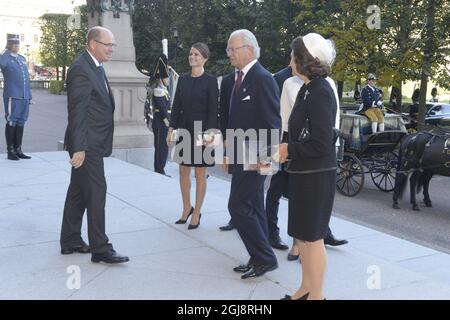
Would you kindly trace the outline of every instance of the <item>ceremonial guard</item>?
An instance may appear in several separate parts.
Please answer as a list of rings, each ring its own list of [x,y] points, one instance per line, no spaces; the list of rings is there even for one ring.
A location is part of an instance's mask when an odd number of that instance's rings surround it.
[[[161,54],[155,61],[150,80],[153,91],[152,97],[153,115],[152,127],[154,135],[154,145],[155,149],[154,160],[154,168],[155,172],[166,175],[164,168],[166,164],[168,155],[168,146],[166,142],[166,138],[168,133],[169,121],[168,111],[170,106],[170,98],[168,89],[169,81],[168,61],[165,54]]]
[[[385,127],[384,122],[384,116],[381,108],[383,105],[382,101],[382,97],[379,89],[375,87],[376,76],[370,73],[367,78],[368,82],[367,86],[362,89],[361,96],[363,101],[362,108],[358,111],[368,117],[372,124],[372,132],[375,133],[377,132],[377,127],[379,127],[379,132],[384,131]]]
[[[5,133],[7,145],[8,160],[30,159],[31,158],[23,153],[21,149],[25,123],[28,117],[30,100],[32,99],[30,86],[28,69],[25,57],[18,54],[20,46],[19,36],[14,34],[7,34],[7,45],[5,50],[0,53],[0,68],[4,77],[4,82],[3,99],[6,123]]]

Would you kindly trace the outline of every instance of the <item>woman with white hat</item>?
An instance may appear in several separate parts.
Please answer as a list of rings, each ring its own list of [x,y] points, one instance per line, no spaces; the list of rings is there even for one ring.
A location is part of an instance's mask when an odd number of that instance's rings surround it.
[[[288,162],[286,170],[289,174],[289,205],[288,234],[299,242],[302,273],[302,280],[300,288],[292,295],[286,295],[284,300],[290,300],[323,299],[323,285],[327,259],[324,243],[326,237],[335,195],[336,171],[336,155],[334,130],[338,103],[332,87],[326,78],[331,72],[331,66],[335,57],[335,50],[332,42],[315,33],[311,33],[305,36],[296,38],[292,43],[291,64],[294,74],[305,82],[298,95],[288,123],[289,142],[280,145],[279,155],[281,162]]]

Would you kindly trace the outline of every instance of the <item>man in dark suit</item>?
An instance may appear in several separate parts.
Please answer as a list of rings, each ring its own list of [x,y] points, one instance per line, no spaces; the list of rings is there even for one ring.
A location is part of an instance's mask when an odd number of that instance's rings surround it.
[[[292,72],[292,68],[289,66],[287,66],[276,73],[275,72],[274,77],[276,81],[280,91],[280,95],[281,94],[284,82],[289,78],[293,76]]]
[[[269,188],[267,191],[265,210],[267,215],[268,223],[269,241],[272,247],[276,249],[285,250],[289,249],[288,245],[283,242],[279,235],[278,220],[278,215],[279,201],[281,198],[286,178],[286,173],[282,170],[281,170],[271,177]],[[289,78],[292,77],[292,68],[289,66],[274,74],[274,77],[279,89],[281,95],[284,82]]]
[[[223,77],[220,88],[219,118],[220,128],[223,137],[226,138],[226,129],[228,125],[229,113],[230,104],[231,96],[233,89],[235,81],[235,71]],[[220,230],[225,231],[229,231],[234,229],[235,227],[231,218],[226,225],[219,227]]]
[[[244,171],[242,160],[237,151],[243,145],[237,145],[237,129],[245,132],[253,131],[258,142],[267,141],[267,145],[275,144],[280,141],[270,141],[270,134],[273,129],[278,133],[281,128],[281,121],[279,105],[279,90],[273,77],[258,61],[260,50],[255,36],[249,30],[237,30],[231,34],[228,43],[227,52],[231,65],[237,69],[230,105],[226,142],[226,150],[229,161],[229,171],[232,175],[230,195],[228,205],[228,209],[239,234],[250,256],[248,263],[235,267],[234,271],[243,273],[242,279],[258,277],[278,267],[277,260],[268,239],[267,218],[264,208],[264,181],[266,177],[255,171]]]
[[[108,29],[101,27],[93,27],[88,31],[86,51],[82,53],[72,65],[68,71],[67,84],[68,110],[68,124],[65,136],[65,147],[71,158],[72,167],[70,184],[68,190],[64,210],[60,241],[61,249],[61,254],[70,254],[75,252],[84,253],[92,252],[91,262],[120,263],[129,261],[128,257],[120,255],[116,252],[105,233],[105,218],[106,184],[103,157],[109,156],[112,152],[114,121],[113,115],[115,106],[114,99],[103,68],[102,64],[111,60],[115,43],[113,34]],[[81,237],[81,231],[83,215],[85,210],[87,211],[89,247]]]

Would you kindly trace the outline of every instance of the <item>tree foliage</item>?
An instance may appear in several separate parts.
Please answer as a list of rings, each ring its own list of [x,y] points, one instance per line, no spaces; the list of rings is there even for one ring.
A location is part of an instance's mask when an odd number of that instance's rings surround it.
[[[368,72],[377,72],[380,86],[387,87],[392,86],[401,99],[401,85],[406,81],[420,81],[426,46],[430,56],[429,79],[450,90],[450,1],[434,0],[434,22],[431,42],[426,40],[430,37],[426,34],[428,1],[412,0],[331,0],[167,0],[136,0],[133,18],[134,40],[138,68],[146,73],[150,70],[154,60],[162,50],[161,40],[167,37],[169,44],[169,62],[180,73],[187,72],[189,68],[187,58],[191,45],[196,42],[204,42],[210,47],[211,55],[206,68],[208,72],[218,75],[223,75],[233,70],[229,63],[225,51],[230,33],[237,29],[247,28],[255,34],[261,48],[261,63],[274,73],[287,65],[290,58],[290,43],[296,36],[316,32],[333,39],[338,53],[333,70],[333,77],[340,82],[363,80]],[[81,29],[68,31],[66,21],[68,16],[47,14],[42,17],[43,31],[41,55],[46,66],[62,66],[69,65],[84,45],[87,20],[84,7]],[[369,28],[368,24],[370,15],[367,11],[368,6],[373,4],[380,8],[380,29]],[[179,37],[174,35],[176,29]]]
[[[185,72],[189,69],[187,61],[190,46],[196,42],[205,42],[210,48],[211,56],[207,65],[208,72],[219,75],[232,71],[225,51],[230,33],[235,30],[245,28],[255,33],[261,48],[261,60],[264,65],[274,72],[283,67],[289,62],[289,45],[294,36],[296,27],[294,19],[296,13],[295,9],[296,5],[290,0],[212,0],[208,1],[198,0],[136,0],[135,5],[135,13],[133,18],[134,30],[134,37],[137,55],[137,65],[139,69],[148,71],[157,55],[162,51],[161,39],[167,38],[169,42],[169,61],[172,66],[176,65],[178,73]],[[174,29],[178,30],[179,38],[174,37]]]
[[[40,18],[42,35],[40,49],[40,54],[42,62],[45,66],[58,68],[62,67],[63,71],[62,75],[62,79],[65,80],[65,75],[66,67],[69,66],[85,47],[85,37],[87,30],[87,10],[85,5],[79,8],[80,14],[74,28],[73,29],[68,21],[71,16],[64,14],[45,14]]]

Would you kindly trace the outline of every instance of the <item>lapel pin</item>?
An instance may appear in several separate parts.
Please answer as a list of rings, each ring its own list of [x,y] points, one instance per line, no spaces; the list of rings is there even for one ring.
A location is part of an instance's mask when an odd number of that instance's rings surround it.
[[[305,93],[304,99],[305,101],[309,93],[308,89]]]

